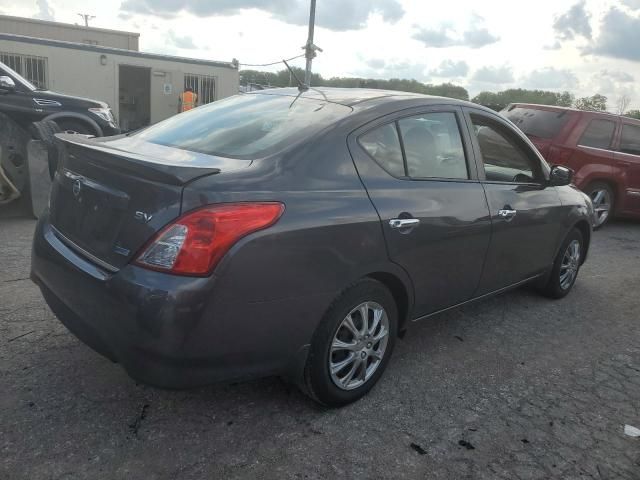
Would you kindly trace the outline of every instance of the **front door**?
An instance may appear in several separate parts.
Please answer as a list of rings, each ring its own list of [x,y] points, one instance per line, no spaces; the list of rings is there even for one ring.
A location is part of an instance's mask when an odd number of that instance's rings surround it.
[[[414,319],[470,299],[477,288],[490,238],[490,221],[484,191],[477,178],[477,170],[471,152],[468,134],[464,133],[462,111],[456,107],[413,110],[400,116],[390,116],[370,124],[350,137],[349,146],[361,178],[380,217],[390,259],[405,269],[413,281],[415,293]]]
[[[537,154],[524,138],[519,136],[499,117],[474,109],[467,109],[467,120],[471,128],[474,147],[479,165],[481,182],[485,190],[493,226],[491,243],[477,295],[486,294],[517,283],[541,273],[551,267],[559,240],[562,212],[559,196],[555,188],[546,186],[545,167]]]
[[[640,125],[623,122],[618,151],[614,154],[615,162],[624,178],[622,189],[623,196],[619,210],[636,215],[640,214]]]

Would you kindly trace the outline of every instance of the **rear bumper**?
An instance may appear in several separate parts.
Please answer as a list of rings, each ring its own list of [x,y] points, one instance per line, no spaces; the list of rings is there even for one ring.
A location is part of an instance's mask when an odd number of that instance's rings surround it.
[[[104,271],[77,254],[58,239],[49,224],[46,213],[40,219],[35,234],[32,255],[31,278],[40,288],[47,303],[62,323],[82,341],[103,355],[122,364],[130,376],[141,382],[168,388],[184,388],[233,379],[242,379],[277,374],[288,375],[297,380],[306,359],[306,348],[317,323],[309,313],[309,309],[331,301],[329,297],[303,297],[261,302],[238,301],[233,289],[218,286],[220,279],[181,277],[150,271],[129,264],[114,274]]]

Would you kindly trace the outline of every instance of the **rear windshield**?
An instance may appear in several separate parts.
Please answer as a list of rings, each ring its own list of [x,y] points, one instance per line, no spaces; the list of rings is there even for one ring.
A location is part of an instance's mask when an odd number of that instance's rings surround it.
[[[564,126],[568,119],[568,112],[564,111],[551,111],[517,107],[502,112],[502,114],[522,130],[527,135],[548,139],[554,138]]]
[[[236,158],[255,158],[279,151],[287,145],[320,131],[350,113],[352,108],[322,100],[288,96],[263,94],[245,94],[219,101],[179,114],[139,132],[135,136],[139,139],[162,145],[208,154]]]

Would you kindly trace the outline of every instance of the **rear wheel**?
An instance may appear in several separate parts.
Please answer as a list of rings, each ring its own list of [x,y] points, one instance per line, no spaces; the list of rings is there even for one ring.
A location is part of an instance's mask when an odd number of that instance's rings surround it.
[[[542,293],[546,296],[557,299],[565,297],[570,292],[574,285],[578,275],[584,253],[584,242],[582,234],[578,229],[573,229],[566,238],[561,247],[555,260],[547,285],[542,289]]]
[[[364,279],[350,287],[337,298],[326,314],[314,335],[305,371],[305,393],[321,404],[332,407],[342,406],[357,400],[366,394],[375,384],[383,373],[391,356],[397,335],[398,313],[393,297],[387,288],[379,282],[371,279]]]
[[[607,184],[603,182],[594,182],[587,188],[586,192],[590,197],[594,206],[596,217],[594,228],[599,228],[605,225],[612,215],[614,203],[614,193],[611,187]]]

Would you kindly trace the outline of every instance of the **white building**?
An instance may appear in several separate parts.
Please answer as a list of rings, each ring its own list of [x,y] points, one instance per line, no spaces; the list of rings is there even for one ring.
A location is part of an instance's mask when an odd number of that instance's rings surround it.
[[[138,52],[138,34],[12,17],[0,16],[0,60],[38,86],[62,93],[105,101],[111,106],[123,130],[131,130],[151,123],[155,123],[176,113],[178,108],[178,95],[187,86],[192,86],[199,98],[199,105],[237,94],[239,86],[239,75],[236,63],[203,60]],[[45,35],[56,38],[41,38]]]

